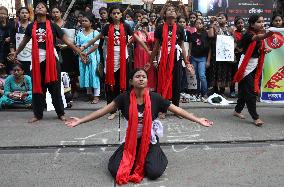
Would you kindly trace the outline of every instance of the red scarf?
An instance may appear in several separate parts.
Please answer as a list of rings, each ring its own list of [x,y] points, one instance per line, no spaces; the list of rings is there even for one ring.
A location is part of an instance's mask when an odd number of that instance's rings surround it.
[[[249,46],[242,62],[241,65],[236,73],[234,77],[233,82],[240,82],[244,77],[244,73],[251,57],[256,46],[257,41],[253,41]],[[258,63],[256,72],[255,76],[254,85],[254,90],[256,93],[260,93],[259,82],[262,72],[264,62],[265,52],[264,53],[265,46],[264,42],[262,39],[261,44],[260,55],[258,59]]]
[[[241,40],[243,36],[242,32],[236,31],[234,33],[235,38],[237,42]]]
[[[174,24],[172,29],[171,46],[170,53],[168,56],[168,24],[164,22],[163,29],[163,33],[162,37],[163,39],[162,44],[161,55],[158,73],[158,85],[157,92],[161,94],[165,99],[171,99],[172,97],[172,85],[174,62],[175,55],[176,35],[177,26],[178,25]]]
[[[150,141],[151,133],[152,121],[151,102],[148,88],[144,92],[144,106],[145,106],[143,114],[143,129],[141,141],[137,157],[136,158],[137,137],[138,117],[138,113],[136,97],[134,90],[131,91],[130,95],[130,99],[129,118],[128,125],[125,142],[122,159],[118,170],[116,178],[116,182],[121,185],[126,184],[130,181],[136,183],[138,183],[142,181],[144,177],[144,165],[147,153],[148,153]],[[133,172],[131,173],[133,168],[134,162],[135,160],[135,164]]]
[[[107,51],[106,68],[106,77],[105,81],[107,85],[113,86],[115,85],[114,70],[114,24],[110,24],[109,26],[108,37]],[[120,43],[120,90],[122,91],[126,90],[126,42],[124,24],[122,23],[120,23],[120,39],[119,37]]]
[[[57,75],[56,62],[54,52],[53,35],[50,21],[46,19],[46,36],[45,40],[46,44],[46,63],[45,80],[45,84],[46,84],[57,81],[58,79]],[[32,77],[33,89],[33,93],[38,93],[42,94],[41,77],[39,54],[38,42],[36,33],[37,27],[37,21],[35,21],[33,25],[32,32]]]

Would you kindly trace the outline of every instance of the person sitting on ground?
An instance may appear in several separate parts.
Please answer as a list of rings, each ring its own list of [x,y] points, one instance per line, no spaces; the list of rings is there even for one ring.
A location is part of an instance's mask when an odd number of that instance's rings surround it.
[[[77,118],[73,117],[68,121],[65,124],[70,127],[74,127],[80,124],[88,122],[99,118],[115,110],[120,109],[123,115],[127,120],[127,131],[125,141],[115,152],[109,161],[108,168],[113,177],[116,178],[116,183],[120,184],[125,184],[129,182],[139,183],[143,180],[144,175],[153,180],[159,178],[166,169],[168,161],[159,144],[159,136],[163,130],[161,122],[157,120],[159,112],[169,110],[175,114],[206,127],[212,126],[214,124],[207,119],[197,117],[190,113],[174,105],[155,92],[149,92],[147,85],[148,80],[147,73],[144,69],[135,69],[130,76],[131,77],[129,82],[133,89],[129,92],[124,92],[117,97],[108,105],[82,118]]]
[[[5,82],[4,91],[4,95],[0,99],[0,109],[4,107],[12,107],[16,105],[22,105],[27,107],[31,107],[32,101],[32,88],[31,77],[27,75],[24,74],[24,70],[22,65],[20,64],[15,64],[12,70],[13,74],[8,76]]]
[[[5,80],[7,77],[5,66],[4,64],[0,64],[0,99],[4,94],[4,90]]]

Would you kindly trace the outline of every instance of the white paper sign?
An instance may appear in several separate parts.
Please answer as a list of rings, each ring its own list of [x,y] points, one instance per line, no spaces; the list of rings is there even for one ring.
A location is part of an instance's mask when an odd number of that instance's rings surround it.
[[[54,105],[53,107],[51,95],[47,89],[46,96],[46,101],[47,107],[47,111],[51,111],[55,110]],[[64,93],[64,86],[62,80],[61,82],[61,95],[63,102],[64,108],[68,107],[67,106],[67,105]],[[63,77],[64,73],[63,71],[61,74],[61,81],[62,79],[62,75]]]
[[[141,0],[122,0],[122,4],[126,4],[137,5],[142,5],[145,3]]]
[[[61,30],[62,30],[64,34],[66,34],[70,42],[71,40],[74,44],[75,40],[75,32],[76,34],[75,29],[71,29],[61,28]]]
[[[216,61],[226,61],[230,62],[234,61],[234,38],[232,36],[218,35],[217,34],[216,51]]]
[[[32,40],[30,40],[27,44],[25,48],[17,55],[17,59],[20,61],[31,61],[32,57],[31,58],[32,44]],[[18,48],[20,44],[23,39],[25,34],[22,34],[16,33],[16,48]]]

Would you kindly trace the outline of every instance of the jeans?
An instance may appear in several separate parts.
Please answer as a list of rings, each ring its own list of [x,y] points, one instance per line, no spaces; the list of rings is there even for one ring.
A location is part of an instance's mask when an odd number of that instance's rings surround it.
[[[207,94],[207,86],[206,73],[205,75],[206,69],[206,57],[191,57],[191,63],[194,67],[197,80],[197,89],[199,93],[203,96]]]

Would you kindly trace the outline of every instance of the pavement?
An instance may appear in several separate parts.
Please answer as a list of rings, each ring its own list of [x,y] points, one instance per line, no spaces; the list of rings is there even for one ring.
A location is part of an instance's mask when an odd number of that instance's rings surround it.
[[[211,105],[207,103],[192,102],[180,104],[182,108],[197,115],[202,116],[214,121],[214,126],[209,128],[204,127],[184,119],[180,119],[169,113],[162,122],[164,127],[164,136],[160,140],[162,147],[169,161],[168,166],[163,176],[157,180],[151,181],[145,178],[140,184],[129,184],[124,186],[155,186],[159,187],[172,186],[284,186],[284,104],[275,104],[257,103],[257,110],[265,124],[261,127],[254,126],[246,108],[243,113],[248,117],[242,120],[232,116],[235,104],[223,107]],[[108,159],[117,148],[125,133],[125,120],[117,117],[111,121],[105,116],[97,120],[72,128],[67,127],[57,119],[54,111],[44,113],[44,119],[34,124],[26,123],[32,116],[32,111],[24,109],[10,109],[0,112],[0,173],[0,186],[104,186],[117,186],[107,170]],[[103,100],[95,105],[82,101],[74,101],[72,109],[66,109],[66,115],[80,117],[98,109],[106,104]]]

